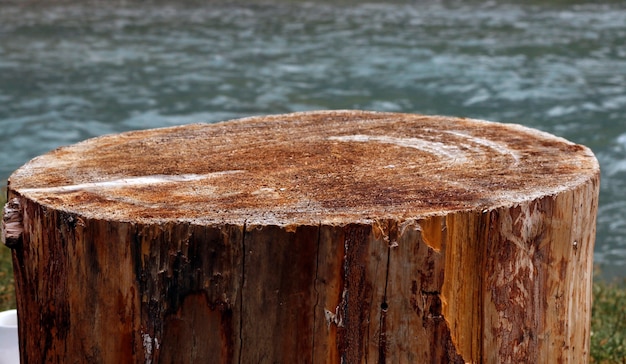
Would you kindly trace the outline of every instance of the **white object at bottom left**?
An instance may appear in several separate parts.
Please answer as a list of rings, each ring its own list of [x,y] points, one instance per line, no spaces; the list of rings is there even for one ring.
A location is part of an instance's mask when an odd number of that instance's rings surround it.
[[[0,364],[20,364],[18,336],[18,328],[17,311],[13,309],[13,310],[4,311],[0,312]]]

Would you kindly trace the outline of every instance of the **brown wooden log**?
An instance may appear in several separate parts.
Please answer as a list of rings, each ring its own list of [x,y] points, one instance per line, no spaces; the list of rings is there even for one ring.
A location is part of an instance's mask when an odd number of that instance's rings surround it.
[[[592,263],[600,170],[591,150],[548,134],[516,125],[455,118],[353,111],[326,111],[251,118],[215,124],[197,124],[104,136],[59,149],[32,160],[10,176],[5,224],[6,240],[13,248],[22,363],[452,363],[587,362],[589,350]]]

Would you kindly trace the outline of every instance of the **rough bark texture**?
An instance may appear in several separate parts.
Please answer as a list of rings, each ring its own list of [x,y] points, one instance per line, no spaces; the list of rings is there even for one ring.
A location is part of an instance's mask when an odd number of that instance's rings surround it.
[[[588,358],[592,265],[599,178],[598,163],[589,149],[529,128],[474,120],[387,113],[336,111],[291,114],[133,132],[96,138],[37,157],[11,175],[3,224],[3,239],[13,250],[22,363],[423,363],[584,362]]]

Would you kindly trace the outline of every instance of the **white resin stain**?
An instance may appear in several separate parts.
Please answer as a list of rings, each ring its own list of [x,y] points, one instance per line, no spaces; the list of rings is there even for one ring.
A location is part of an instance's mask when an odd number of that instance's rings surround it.
[[[373,136],[358,134],[354,135],[336,136],[328,137],[331,140],[346,142],[375,142],[385,144],[390,144],[410,148],[417,149],[430,154],[434,155],[439,158],[451,163],[465,163],[468,161],[466,153],[456,146],[454,145],[449,145],[439,142],[426,140],[418,138],[402,138],[387,136]]]
[[[229,174],[244,172],[237,170],[231,171],[224,171],[205,174],[192,174],[170,175],[156,175],[133,177],[104,181],[86,183],[70,185],[38,188],[28,188],[20,190],[23,193],[39,193],[43,192],[50,193],[57,193],[70,192],[82,190],[98,189],[117,188],[168,183],[177,183],[195,181],[213,178]]]

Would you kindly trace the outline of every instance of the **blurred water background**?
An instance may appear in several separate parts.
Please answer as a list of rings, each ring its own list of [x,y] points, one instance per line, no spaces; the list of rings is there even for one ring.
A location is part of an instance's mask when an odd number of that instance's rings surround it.
[[[626,277],[626,39],[626,6],[622,3],[575,3],[564,1],[517,3],[503,1],[477,2],[472,1],[391,3],[318,2],[162,3],[8,3],[0,1],[0,183],[5,184],[10,173],[29,159],[57,147],[102,134],[196,122],[212,122],[245,116],[317,109],[361,109],[451,115],[518,123],[550,132],[590,147],[601,162],[602,178],[595,259],[605,278]]]

